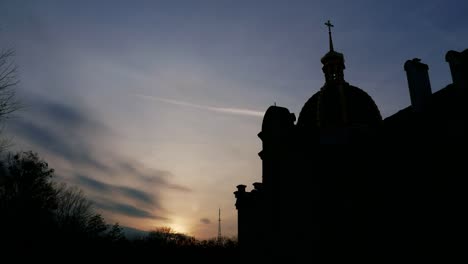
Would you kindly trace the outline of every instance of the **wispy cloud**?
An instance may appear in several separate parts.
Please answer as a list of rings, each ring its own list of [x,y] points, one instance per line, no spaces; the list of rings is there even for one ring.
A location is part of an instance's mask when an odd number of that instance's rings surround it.
[[[247,109],[239,108],[232,108],[218,107],[202,105],[195,104],[183,101],[169,99],[152,96],[140,94],[136,94],[137,97],[142,98],[148,100],[156,101],[176,105],[187,107],[200,109],[215,112],[226,114],[241,115],[245,116],[262,117],[264,116],[264,112]]]
[[[185,192],[191,192],[192,190],[188,187],[168,182],[167,178],[173,177],[172,173],[168,171],[153,169],[150,170],[145,168],[145,169],[138,168],[137,164],[133,164],[129,161],[119,160],[117,166],[123,171],[133,177],[137,177],[139,181],[143,182],[146,186],[154,186],[156,185],[163,186],[170,189]]]
[[[12,119],[9,123],[9,129],[15,136],[32,143],[40,148],[46,150],[56,156],[64,158],[71,162],[89,166],[102,170],[107,170],[108,168],[106,165],[91,157],[91,153],[94,153],[89,148],[86,142],[79,142],[82,144],[73,144],[74,141],[55,131],[49,127],[45,126],[39,122],[33,123],[33,122],[17,118],[19,119]],[[71,131],[67,135],[72,135],[75,131]],[[48,116],[55,120],[60,121],[60,119],[54,119],[53,116]],[[71,128],[75,126],[68,126]],[[71,122],[69,119],[67,122]]]
[[[83,186],[85,186],[99,193],[104,194],[110,197],[115,194],[119,194],[125,197],[150,205],[155,208],[161,209],[161,206],[158,199],[157,199],[152,195],[141,190],[124,186],[119,186],[106,183],[81,175],[76,176],[77,183]]]
[[[172,182],[173,174],[169,171],[146,167],[132,158],[125,157],[99,149],[106,144],[100,139],[110,137],[114,134],[104,123],[78,106],[68,105],[38,97],[30,106],[32,110],[29,118],[18,118],[10,120],[8,124],[9,132],[22,141],[33,146],[36,151],[48,153],[48,157],[61,158],[73,167],[73,173],[60,167],[60,162],[53,165],[59,165],[58,169],[60,176],[68,175],[67,180],[81,188],[85,187],[97,208],[111,213],[123,215],[135,218],[167,219],[167,213],[161,201],[162,192],[166,190],[172,190],[180,192],[191,192],[190,188]],[[125,178],[131,180],[131,188],[128,181],[121,181]],[[120,198],[120,202],[115,200]]]
[[[114,212],[131,217],[138,218],[156,219],[161,220],[168,220],[168,218],[153,214],[154,213],[126,204],[107,200],[103,202],[98,200],[94,200],[93,202],[95,206],[101,209],[109,211]]]

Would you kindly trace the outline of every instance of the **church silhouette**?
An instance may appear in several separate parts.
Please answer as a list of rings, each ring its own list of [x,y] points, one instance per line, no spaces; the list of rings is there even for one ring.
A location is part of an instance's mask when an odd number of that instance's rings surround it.
[[[468,50],[461,52],[449,51],[446,56],[454,82],[436,93],[432,93],[427,66],[418,59],[409,60],[403,65],[407,75],[412,105],[383,120],[379,110],[373,100],[365,91],[346,82],[344,76],[345,64],[344,55],[336,51],[333,44],[331,29],[333,25],[328,20],[330,50],[321,60],[325,77],[325,85],[305,103],[297,121],[295,115],[284,107],[272,106],[265,113],[261,132],[257,135],[262,141],[263,148],[259,155],[262,161],[262,182],[253,183],[253,190],[247,192],[247,185],[238,185],[235,194],[238,213],[238,236],[242,259],[256,261],[279,260],[284,263],[308,261],[331,262],[335,260],[355,260],[377,262],[432,259],[436,255],[445,258],[454,233],[459,232],[456,214],[462,205],[466,209],[466,199],[457,197],[464,191],[456,191],[457,182],[443,183],[451,175],[460,175],[459,170],[464,161],[440,158],[435,162],[431,162],[437,152],[432,148],[440,143],[460,144],[468,141],[468,128],[466,104],[468,85]],[[319,145],[326,144],[349,144],[349,147],[330,150]]]

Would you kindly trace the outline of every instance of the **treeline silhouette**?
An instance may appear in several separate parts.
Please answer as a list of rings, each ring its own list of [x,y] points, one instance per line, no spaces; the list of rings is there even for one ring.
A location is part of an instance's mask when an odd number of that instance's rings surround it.
[[[178,233],[167,227],[156,228],[146,235],[131,239],[126,238],[123,229],[118,223],[112,224],[107,224],[102,216],[94,210],[92,204],[80,189],[58,182],[55,178],[54,170],[34,152],[20,152],[15,154],[7,154],[0,162],[0,240],[3,256],[10,255],[17,259],[26,258],[33,256],[38,259],[62,255],[81,260],[101,259],[106,261],[129,262],[152,259],[163,260],[169,260],[177,262],[196,261],[209,262],[223,259],[223,263],[237,261],[237,239],[224,238],[220,240],[214,239],[201,241],[185,234]]]

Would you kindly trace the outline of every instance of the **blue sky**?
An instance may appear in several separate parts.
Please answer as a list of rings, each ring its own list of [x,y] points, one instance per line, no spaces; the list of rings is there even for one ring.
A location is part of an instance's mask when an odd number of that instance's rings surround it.
[[[21,83],[18,88],[18,96],[25,107],[7,127],[17,149],[33,149],[47,159],[62,179],[83,188],[108,220],[143,229],[164,225],[201,237],[215,236],[217,208],[223,208],[224,228],[227,235],[236,234],[236,224],[233,192],[238,183],[250,184],[261,179],[261,164],[257,154],[262,148],[256,135],[261,129],[261,114],[274,102],[288,108],[298,116],[303,105],[324,83],[320,59],[327,51],[327,31],[323,23],[329,19],[335,24],[334,33],[335,48],[345,54],[346,64],[345,79],[371,94],[385,118],[410,104],[403,65],[406,60],[417,57],[429,65],[433,92],[451,83],[449,68],[444,59],[445,53],[451,49],[460,51],[468,48],[468,2],[459,0],[403,1],[302,1],[298,0],[202,1],[183,0],[160,1],[40,1],[3,0],[0,5],[4,11],[0,21],[0,48],[15,48]]]

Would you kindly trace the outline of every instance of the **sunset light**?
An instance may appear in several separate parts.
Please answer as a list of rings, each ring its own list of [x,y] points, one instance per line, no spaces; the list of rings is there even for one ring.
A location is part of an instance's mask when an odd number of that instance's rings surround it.
[[[449,234],[460,234],[459,230],[452,230],[453,211],[463,212],[467,199],[447,196],[463,193],[449,188],[465,186],[450,178],[466,161],[442,160],[459,151],[437,150],[434,145],[451,144],[462,147],[468,140],[468,0],[383,1],[361,0],[234,0],[92,0],[0,0],[0,36],[0,245],[8,245],[15,256],[52,256],[58,251],[68,256],[63,261],[89,253],[103,256],[103,262],[142,263],[176,263],[172,256],[184,263],[243,263],[325,263],[319,257],[344,257],[336,263],[352,262],[367,263],[364,256],[379,255],[368,263],[392,263],[417,260],[441,249]],[[354,147],[336,149],[321,145],[350,145]],[[404,253],[418,257],[406,259]],[[437,263],[452,263],[445,259]]]

